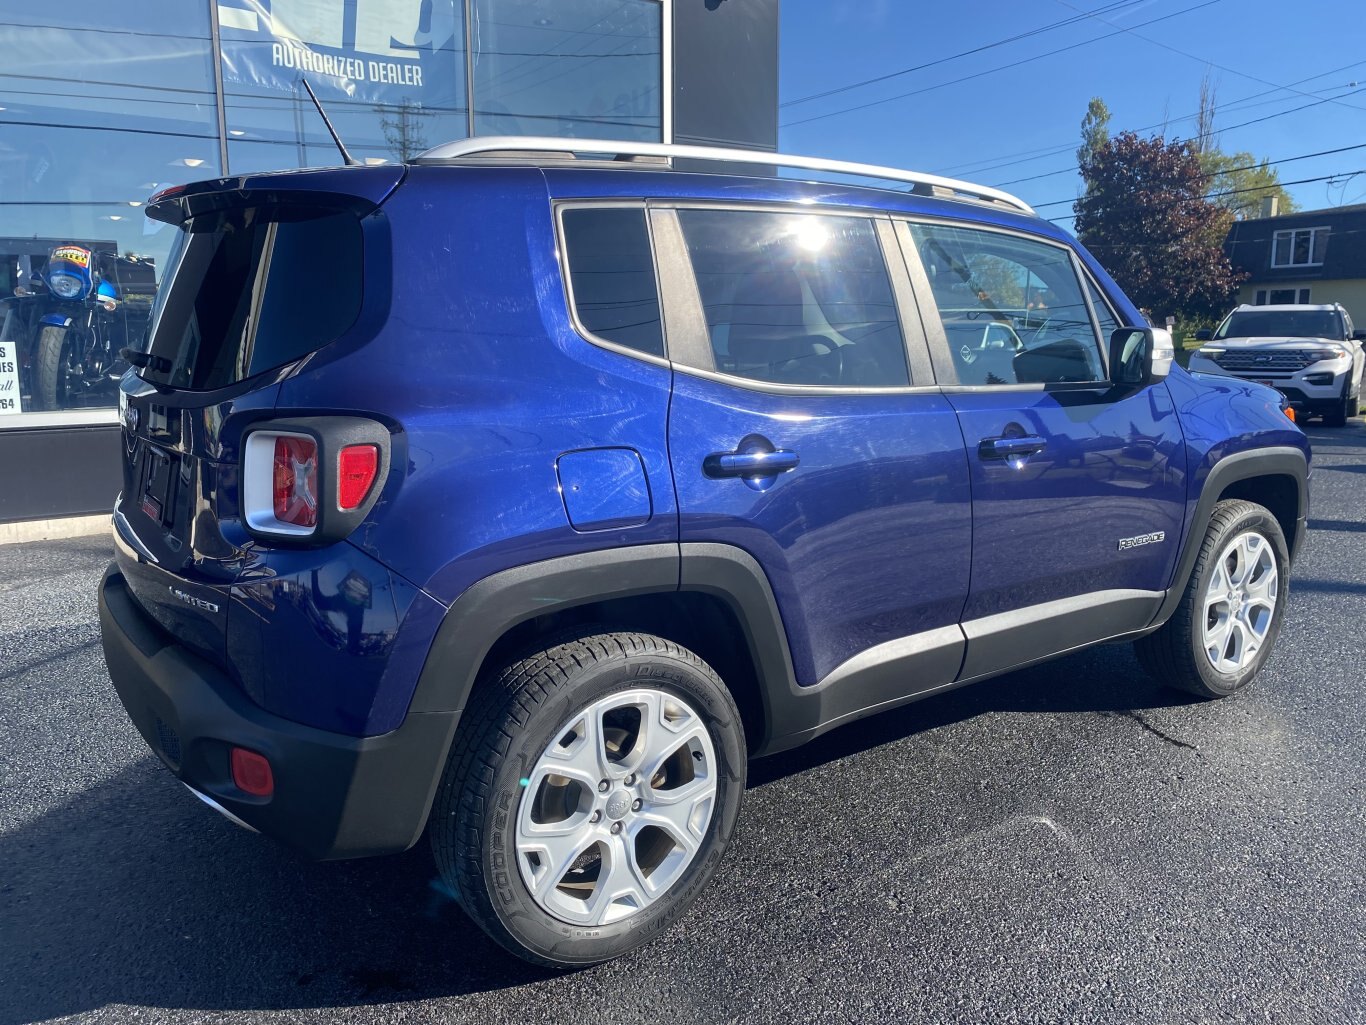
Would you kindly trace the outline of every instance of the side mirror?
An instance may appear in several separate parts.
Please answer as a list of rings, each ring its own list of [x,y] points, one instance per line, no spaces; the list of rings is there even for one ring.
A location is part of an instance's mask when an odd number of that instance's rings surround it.
[[[1200,342],[1207,342],[1212,340],[1213,332],[1209,329],[1201,329],[1196,332],[1196,340]]]
[[[1164,329],[1127,327],[1116,330],[1110,340],[1110,380],[1113,385],[1133,387],[1146,385],[1167,377],[1174,359],[1174,346],[1170,333]]]
[[[1366,330],[1358,330],[1353,332],[1352,339],[1360,342],[1366,342]]]

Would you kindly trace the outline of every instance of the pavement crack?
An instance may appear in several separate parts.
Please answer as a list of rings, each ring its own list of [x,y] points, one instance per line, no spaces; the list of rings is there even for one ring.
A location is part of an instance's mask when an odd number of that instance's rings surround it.
[[[1100,713],[1105,716],[1117,716],[1129,719],[1141,726],[1144,730],[1170,745],[1195,752],[1197,756],[1202,757],[1197,746],[1174,737],[1153,725],[1137,712],[1129,710]]]

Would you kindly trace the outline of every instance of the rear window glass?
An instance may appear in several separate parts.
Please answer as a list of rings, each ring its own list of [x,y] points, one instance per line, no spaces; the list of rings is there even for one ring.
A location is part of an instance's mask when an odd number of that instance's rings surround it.
[[[594,336],[653,356],[665,355],[656,279],[644,210],[640,208],[585,208],[564,210],[563,225],[574,308],[582,327]]]
[[[362,306],[362,227],[353,213],[294,206],[242,208],[190,219],[181,229],[153,313],[147,350],[153,361],[141,373],[149,380],[184,389],[219,388],[298,359],[335,339],[354,323]]]

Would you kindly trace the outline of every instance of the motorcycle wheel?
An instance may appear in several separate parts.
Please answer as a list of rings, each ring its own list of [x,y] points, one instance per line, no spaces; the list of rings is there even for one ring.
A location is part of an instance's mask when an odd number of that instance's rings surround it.
[[[48,325],[41,328],[35,353],[33,398],[35,410],[44,411],[65,409],[67,397],[65,355],[68,332],[66,328]]]

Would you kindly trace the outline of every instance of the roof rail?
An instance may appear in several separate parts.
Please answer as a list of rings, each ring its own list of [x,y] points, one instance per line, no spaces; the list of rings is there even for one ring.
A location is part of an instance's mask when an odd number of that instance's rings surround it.
[[[418,162],[436,162],[471,157],[525,157],[543,153],[564,156],[609,154],[614,160],[642,157],[769,165],[908,183],[929,194],[938,189],[969,198],[1001,203],[1030,215],[1036,213],[1028,204],[1007,192],[951,178],[883,166],[746,149],[613,140],[591,140],[548,137],[488,136],[449,142],[425,151],[416,158]]]

